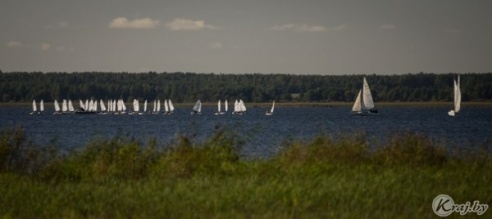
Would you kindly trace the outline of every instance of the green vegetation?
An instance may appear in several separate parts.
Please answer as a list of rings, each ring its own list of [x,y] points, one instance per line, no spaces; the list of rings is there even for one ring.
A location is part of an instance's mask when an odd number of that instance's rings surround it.
[[[136,98],[149,100],[171,98],[174,103],[190,103],[200,99],[204,102],[214,102],[220,99],[234,99],[239,97],[248,102],[270,102],[274,99],[280,102],[353,102],[362,84],[362,75],[345,75],[331,76],[309,75],[265,74],[216,74],[176,73],[108,73],[98,72],[76,73],[36,73],[18,72],[4,73],[0,72],[0,102],[30,102],[34,99],[42,99],[46,102],[51,102],[55,99],[85,99],[89,98],[104,99],[116,99],[121,98],[129,102]],[[420,73],[418,74],[392,75],[365,75],[371,88],[374,99],[379,102],[438,101],[452,101],[453,80],[458,74],[444,74]],[[470,73],[461,75],[462,101],[483,101],[492,99],[492,73],[480,74]]]
[[[448,151],[443,144],[420,134],[400,133],[388,137],[385,144],[377,148],[369,148],[366,137],[362,132],[351,135],[333,136],[322,133],[310,141],[293,141],[283,143],[283,150],[277,155],[265,160],[253,160],[241,159],[238,152],[241,147],[240,137],[229,131],[218,129],[214,135],[202,142],[196,142],[185,136],[178,136],[176,140],[166,145],[161,145],[153,139],[144,144],[133,139],[117,138],[95,140],[77,151],[61,153],[56,146],[36,146],[28,141],[23,130],[18,128],[3,131],[0,138],[0,216],[7,218],[224,218],[408,218],[436,217],[431,208],[432,200],[439,194],[449,194],[458,204],[479,199],[481,203],[491,203],[492,158],[489,144],[471,151]]]

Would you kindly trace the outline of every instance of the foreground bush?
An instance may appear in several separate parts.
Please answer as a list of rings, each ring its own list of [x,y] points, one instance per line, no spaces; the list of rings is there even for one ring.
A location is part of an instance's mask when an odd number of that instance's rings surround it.
[[[390,137],[377,147],[370,147],[364,133],[338,136],[321,134],[308,141],[295,141],[284,144],[284,149],[278,154],[266,160],[247,160],[240,157],[241,143],[238,136],[225,130],[219,130],[207,140],[198,143],[186,136],[177,136],[176,140],[165,145],[160,145],[154,140],[142,143],[134,139],[119,138],[94,140],[80,150],[66,153],[56,152],[53,146],[39,147],[28,142],[22,129],[6,130],[1,135],[0,204],[0,215],[7,218],[174,218],[339,218],[436,217],[431,208],[432,200],[440,193],[451,195],[457,204],[480,199],[480,203],[491,203],[492,158],[484,145],[477,153],[458,153],[446,149],[444,145],[421,134],[401,133]]]

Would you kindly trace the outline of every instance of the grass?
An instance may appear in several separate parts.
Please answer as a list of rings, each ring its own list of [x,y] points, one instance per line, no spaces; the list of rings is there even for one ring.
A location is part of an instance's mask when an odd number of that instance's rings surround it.
[[[21,128],[2,131],[0,142],[0,215],[5,218],[328,218],[423,218],[436,217],[431,208],[432,200],[441,193],[450,195],[456,203],[478,200],[482,203],[491,203],[492,161],[491,152],[485,146],[472,152],[458,153],[446,150],[445,146],[423,135],[414,133],[399,133],[388,137],[385,144],[376,149],[368,147],[367,138],[362,132],[351,135],[332,136],[322,133],[308,141],[295,141],[284,143],[282,151],[273,157],[263,160],[244,160],[238,155],[242,144],[234,133],[220,129],[205,142],[195,142],[186,136],[179,136],[169,144],[161,145],[154,140],[144,143],[134,139],[116,137],[112,139],[94,140],[80,150],[68,153],[58,152],[55,146],[38,146],[29,142]]]

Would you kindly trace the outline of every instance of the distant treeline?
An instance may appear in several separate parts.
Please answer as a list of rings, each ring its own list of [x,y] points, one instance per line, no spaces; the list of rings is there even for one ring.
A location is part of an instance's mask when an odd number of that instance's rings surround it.
[[[112,99],[121,98],[128,102],[136,98],[141,100],[166,99],[171,99],[175,102],[193,102],[199,99],[206,102],[222,99],[232,100],[239,97],[248,102],[268,102],[274,100],[285,102],[308,102],[353,101],[362,85],[362,79],[364,75],[339,75],[333,76],[309,75],[271,74],[220,74],[184,73],[180,72],[170,73],[157,73],[153,72],[143,73],[116,73],[94,72],[75,73],[5,72],[0,72],[0,102],[28,102],[34,99],[43,99],[47,102],[64,99]],[[453,81],[457,74],[447,74],[417,73],[400,75],[365,75],[370,86],[375,101],[385,101],[389,102],[402,101],[452,101]],[[461,74],[462,101],[481,101],[492,100],[492,73],[479,74],[473,73]]]

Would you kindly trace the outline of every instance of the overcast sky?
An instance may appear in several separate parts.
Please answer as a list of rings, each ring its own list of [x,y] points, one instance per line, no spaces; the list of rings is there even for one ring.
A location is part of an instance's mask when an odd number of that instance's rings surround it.
[[[486,0],[72,0],[0,0],[0,70],[6,72],[15,71],[72,72],[79,71],[144,72],[151,71],[164,72],[265,73],[321,74],[395,74],[425,72],[445,73],[492,72],[492,0]]]

